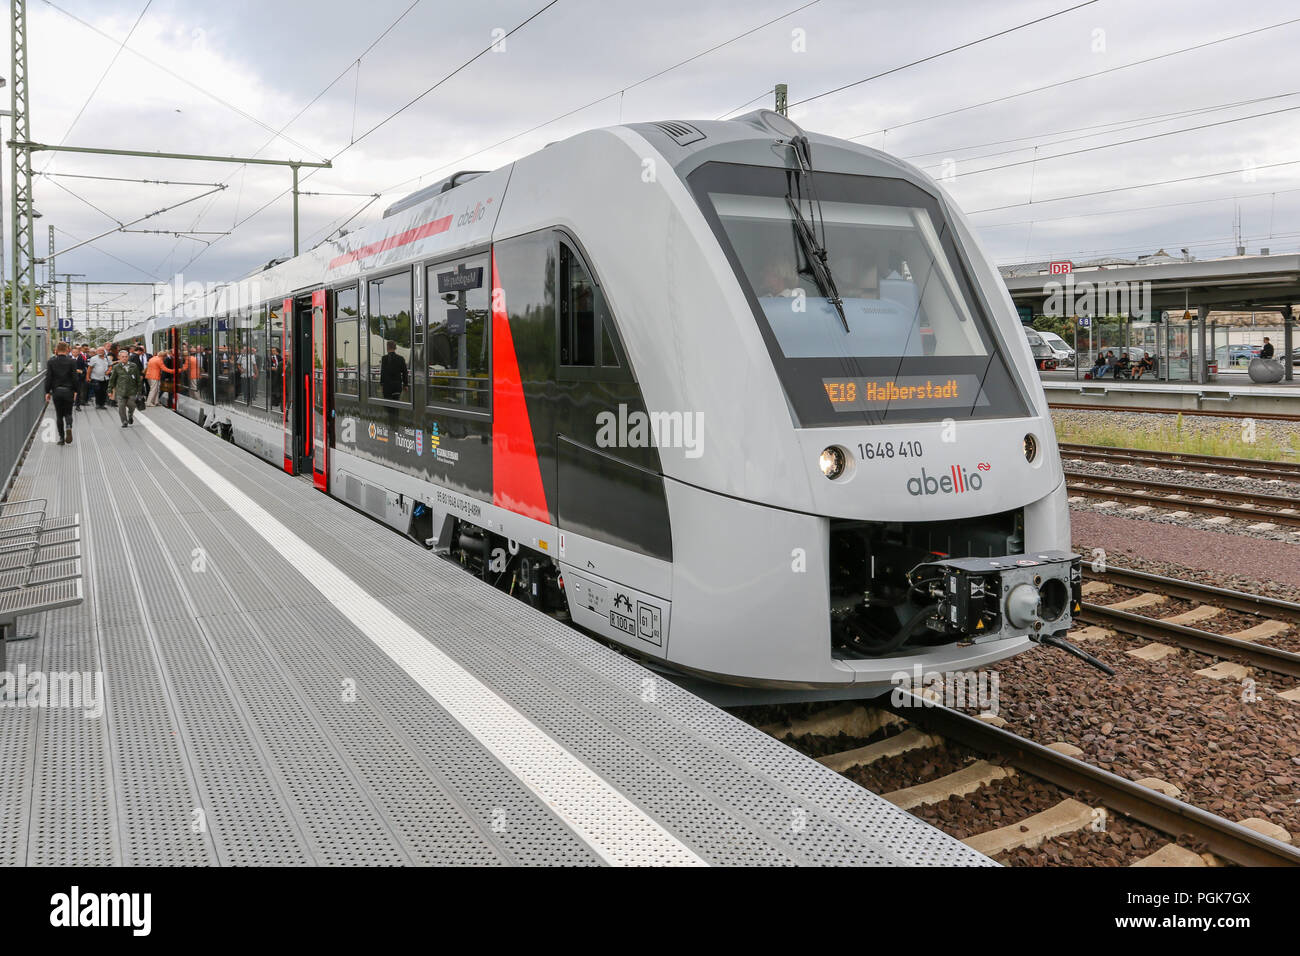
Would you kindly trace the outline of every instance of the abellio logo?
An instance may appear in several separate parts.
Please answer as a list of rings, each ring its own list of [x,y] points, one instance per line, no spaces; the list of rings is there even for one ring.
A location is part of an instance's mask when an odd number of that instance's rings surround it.
[[[457,227],[475,223],[482,219],[487,210],[487,204],[493,201],[489,198],[486,203],[482,201],[476,202],[475,206],[462,213],[456,220]]]
[[[920,475],[908,479],[907,488],[911,496],[926,496],[942,494],[959,494],[981,490],[984,478],[979,473],[991,470],[991,464],[981,461],[977,466],[977,471],[965,471],[960,465],[951,465],[949,473],[937,477],[928,474],[923,467]]]

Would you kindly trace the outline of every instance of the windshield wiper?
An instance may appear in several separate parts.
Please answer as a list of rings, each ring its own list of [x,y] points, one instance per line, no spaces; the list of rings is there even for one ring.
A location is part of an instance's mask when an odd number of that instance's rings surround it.
[[[796,233],[806,260],[807,260],[818,288],[822,294],[835,308],[847,334],[850,330],[840,297],[826,260],[827,253],[817,240],[811,226],[807,223],[793,198],[788,193],[786,199],[791,210]]]
[[[851,333],[842,302],[827,261],[827,251],[816,235],[815,231],[804,217],[798,201],[787,191],[786,198],[800,245],[821,294],[834,306],[846,333]],[[818,203],[811,181],[812,170],[809,145],[805,136],[796,136],[788,143],[795,153],[800,177],[808,176],[812,203]]]

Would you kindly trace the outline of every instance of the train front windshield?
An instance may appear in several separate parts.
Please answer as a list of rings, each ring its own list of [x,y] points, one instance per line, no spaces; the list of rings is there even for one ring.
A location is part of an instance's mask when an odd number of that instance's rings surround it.
[[[985,307],[974,292],[958,248],[937,199],[903,180],[814,172],[819,203],[796,203],[827,252],[827,267],[841,301],[837,310],[802,245],[788,195],[798,196],[794,173],[782,169],[714,163],[705,165],[690,177],[691,184],[746,290],[776,367],[802,426],[1023,416],[1025,402],[990,330]]]

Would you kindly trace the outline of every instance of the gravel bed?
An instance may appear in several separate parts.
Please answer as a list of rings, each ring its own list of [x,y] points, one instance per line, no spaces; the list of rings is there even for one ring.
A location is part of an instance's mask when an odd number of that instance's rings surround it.
[[[1115,678],[1104,677],[1086,664],[1051,648],[1036,647],[1000,665],[1000,715],[1008,721],[1008,729],[1045,745],[1064,740],[1082,748],[1084,760],[1128,778],[1158,777],[1182,789],[1184,800],[1232,819],[1263,817],[1300,836],[1300,706],[1277,697],[1275,691],[1295,686],[1294,680],[1256,674],[1253,700],[1246,700],[1242,682],[1211,680],[1192,673],[1212,663],[1210,658],[1184,650],[1161,661],[1147,662],[1123,653],[1147,642],[1118,636],[1108,640],[1087,642],[1086,649],[1117,670]]]
[[[959,839],[965,839],[978,833],[1012,824],[1051,807],[1070,797],[1091,806],[1102,806],[1101,802],[1086,793],[1069,793],[1054,785],[1023,775],[986,785],[975,793],[912,809],[915,815]],[[1128,866],[1172,840],[1168,835],[1114,813],[1108,813],[1104,830],[1085,829],[1046,840],[1037,847],[1015,849],[994,856],[997,862],[1010,866]]]
[[[1228,524],[1210,525],[1207,520],[1218,517],[1212,514],[1191,512],[1183,516],[1175,516],[1175,512],[1184,511],[1183,502],[1173,501],[1166,503],[1154,502],[1148,506],[1152,511],[1135,513],[1131,509],[1141,507],[1128,502],[1119,502],[1112,506],[1100,507],[1106,499],[1080,495],[1071,488],[1070,499],[1081,498],[1077,501],[1071,500],[1069,505],[1072,522],[1079,516],[1101,514],[1129,519],[1159,526],[1171,526],[1201,530],[1212,528],[1216,533],[1258,540],[1267,540],[1295,545],[1300,544],[1300,527],[1279,524],[1272,530],[1253,530],[1252,525],[1270,521],[1268,512],[1261,511],[1258,518],[1234,518]]]
[[[995,859],[1007,866],[1093,866],[1126,867],[1155,851],[1167,843],[1174,842],[1197,853],[1205,852],[1208,848],[1186,836],[1176,839],[1116,814],[1109,814],[1105,831],[1097,832],[1087,829],[1056,837],[1033,849],[1022,848],[998,855]]]
[[[1133,563],[1138,557],[1209,573],[1197,579],[1221,586],[1234,586],[1229,580],[1260,582],[1258,586],[1240,589],[1287,596],[1269,588],[1275,584],[1290,589],[1292,595],[1300,594],[1300,544],[1295,540],[1277,540],[1272,533],[1231,533],[1191,526],[1176,519],[1152,520],[1091,508],[1071,507],[1073,547],[1091,561],[1094,549],[1105,549],[1108,563],[1118,566],[1138,566]],[[1244,530],[1246,522],[1234,521]]]
[[[1122,561],[1111,561],[1114,566],[1236,590],[1300,603],[1300,586],[1271,580],[1261,580],[1257,578],[1218,569],[1211,570],[1135,553],[1124,554]],[[1076,528],[1074,548],[1078,550],[1086,548],[1083,552],[1090,555],[1093,543],[1083,539]]]
[[[880,760],[868,765],[851,768],[843,773],[850,779],[877,794],[882,794],[905,788],[958,771],[979,759],[979,754],[955,744],[911,750],[897,756]],[[988,829],[1003,823],[986,824],[981,829]]]
[[[1199,630],[1222,635],[1233,635],[1271,619],[1266,615],[1255,615],[1244,612],[1225,609],[1215,616],[1187,625]],[[1214,600],[1196,601],[1167,598],[1162,604],[1132,609],[1132,613],[1155,619],[1169,618],[1203,604],[1215,605]],[[1255,642],[1261,645],[1300,653],[1300,628],[1291,623],[1289,631]],[[1086,601],[1101,606],[1107,606],[1148,591],[1112,585],[1111,590],[1090,595]],[[1150,593],[1159,593],[1158,588],[1152,587]]]
[[[1223,474],[1206,473],[1173,468],[1089,461],[1071,458],[1064,452],[1063,461],[1071,470],[1099,478],[1116,478],[1174,484],[1209,493],[1216,491],[1243,492],[1267,496],[1287,496],[1300,499],[1300,482],[1266,479],[1233,477],[1231,471]]]

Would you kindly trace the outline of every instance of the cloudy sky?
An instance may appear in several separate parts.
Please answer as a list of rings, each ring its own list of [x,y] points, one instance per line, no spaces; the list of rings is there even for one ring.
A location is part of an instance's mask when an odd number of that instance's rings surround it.
[[[1285,0],[1099,0],[1033,25],[827,95],[832,90],[1075,6],[1080,0],[994,2],[865,0],[662,0],[652,3],[558,0],[507,39],[382,126],[373,128],[545,5],[548,0],[417,0],[232,0],[220,4],[190,0],[28,0],[33,138],[42,143],[311,160],[334,157],[334,168],[304,177],[303,190],[354,195],[303,196],[300,229],[307,248],[358,213],[375,191],[384,195],[352,220],[349,229],[373,220],[396,198],[459,168],[494,168],[580,130],[628,121],[707,118],[770,103],[774,83],[789,84],[792,118],[808,129],[845,137],[912,159],[945,181],[999,263],[1188,249],[1200,258],[1232,253],[1238,215],[1243,245],[1294,253],[1300,246],[1300,19],[1300,9]],[[211,189],[205,185],[156,185],[74,177],[95,176],[226,184],[226,189],[129,227],[213,233],[189,237],[118,232],[58,258],[58,272],[124,282],[229,280],[292,248],[289,171],[282,168],[38,153],[36,183],[38,252],[44,253],[51,223],[60,249]],[[148,304],[145,290],[92,289],[104,312]]]

